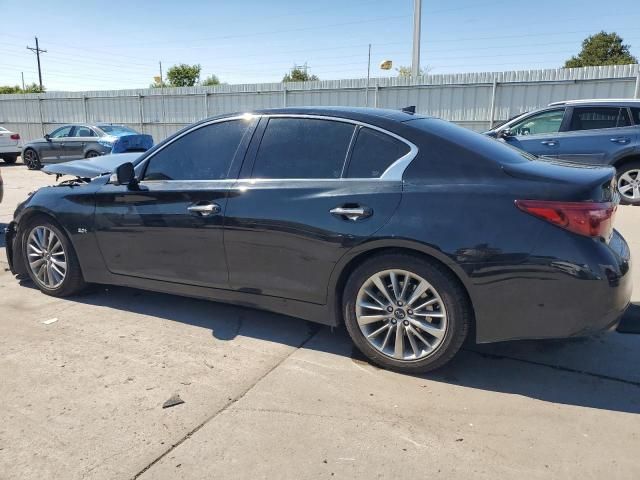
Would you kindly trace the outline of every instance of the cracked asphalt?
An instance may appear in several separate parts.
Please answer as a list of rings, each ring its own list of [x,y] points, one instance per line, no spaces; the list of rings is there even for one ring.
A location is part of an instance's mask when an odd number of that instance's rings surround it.
[[[116,287],[96,287],[78,298],[56,299],[42,295],[27,282],[20,284],[5,270],[4,237],[0,236],[0,463],[0,479],[72,479],[349,478],[429,477],[444,478],[527,478],[640,479],[640,335],[613,333],[567,341],[515,342],[466,348],[449,366],[428,376],[408,376],[377,369],[355,353],[345,332],[278,315],[228,305]],[[0,227],[9,222],[15,205],[36,187],[52,183],[53,178],[23,167],[0,164],[6,195],[0,206]],[[616,225],[625,236],[636,258],[640,257],[640,208],[621,207]],[[634,309],[640,309],[640,274],[635,269]],[[176,393],[185,403],[163,410],[162,404]]]

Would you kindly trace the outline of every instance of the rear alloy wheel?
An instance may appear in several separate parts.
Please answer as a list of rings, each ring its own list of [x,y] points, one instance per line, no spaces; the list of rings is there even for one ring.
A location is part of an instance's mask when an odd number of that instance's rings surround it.
[[[356,345],[370,360],[384,367],[399,371],[416,373],[432,370],[443,365],[453,357],[465,340],[470,322],[470,309],[464,292],[455,278],[445,269],[438,264],[410,255],[395,254],[376,257],[355,270],[348,282],[345,293],[345,322],[350,335]]]
[[[28,149],[23,152],[23,162],[27,165],[28,169],[33,170],[37,170],[43,167],[42,166],[36,151],[32,149]]]
[[[631,162],[620,167],[617,179],[617,187],[621,197],[621,203],[626,204],[635,205],[640,204],[640,162]]]
[[[75,252],[66,236],[52,221],[45,217],[39,216],[27,222],[23,235],[23,256],[29,276],[39,289],[46,294],[59,297],[71,295],[81,290],[85,285]]]
[[[98,156],[100,155],[96,152],[94,151],[90,151],[86,154],[85,158],[93,158]]]

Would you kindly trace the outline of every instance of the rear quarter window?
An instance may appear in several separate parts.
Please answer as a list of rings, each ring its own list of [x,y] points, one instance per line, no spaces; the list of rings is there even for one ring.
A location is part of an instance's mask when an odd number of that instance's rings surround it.
[[[347,170],[346,178],[377,178],[381,176],[387,168],[400,158],[410,152],[409,145],[391,136],[379,131],[364,127],[359,130]]]

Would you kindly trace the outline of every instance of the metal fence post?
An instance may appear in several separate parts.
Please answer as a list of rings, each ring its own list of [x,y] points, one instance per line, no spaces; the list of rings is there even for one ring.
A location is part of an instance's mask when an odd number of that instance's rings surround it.
[[[83,101],[84,119],[85,123],[88,123],[89,121],[88,108],[88,99],[86,95],[83,95]]]
[[[496,95],[498,84],[497,79],[495,73],[493,76],[492,88],[491,101],[490,110],[489,129],[493,128],[494,124],[495,110],[496,99]]]
[[[635,89],[634,98],[638,99],[639,97],[640,99],[640,66],[639,64],[636,68],[636,78]]]
[[[41,130],[42,135],[44,136],[45,134],[43,117],[43,113],[42,106],[43,99],[42,97],[38,97],[38,103],[39,115]]]
[[[379,90],[380,88],[377,80],[376,79],[374,90],[374,108],[378,108],[378,104]]]
[[[287,108],[287,90],[286,85],[283,85],[283,107]]]
[[[208,92],[205,92],[204,95],[204,117],[202,118],[207,118],[209,117],[209,113],[208,96],[209,95]]]
[[[144,113],[143,100],[143,96],[142,94],[138,94],[138,100],[139,116],[139,120],[141,133],[144,133]]]

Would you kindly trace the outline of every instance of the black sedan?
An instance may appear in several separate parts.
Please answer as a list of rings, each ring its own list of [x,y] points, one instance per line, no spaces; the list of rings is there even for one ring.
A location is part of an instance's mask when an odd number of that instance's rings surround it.
[[[262,308],[333,326],[343,321],[356,346],[373,362],[398,371],[417,372],[438,368],[454,356],[468,336],[479,342],[584,335],[614,326],[628,306],[631,292],[629,248],[612,224],[618,201],[612,167],[589,167],[542,160],[442,120],[397,111],[348,108],[293,108],[211,118],[188,127],[145,153],[60,164],[64,174],[77,173],[78,179],[38,190],[19,206],[8,229],[7,252],[12,272],[29,276],[42,292],[56,296],[73,295],[89,283],[116,284]]]

